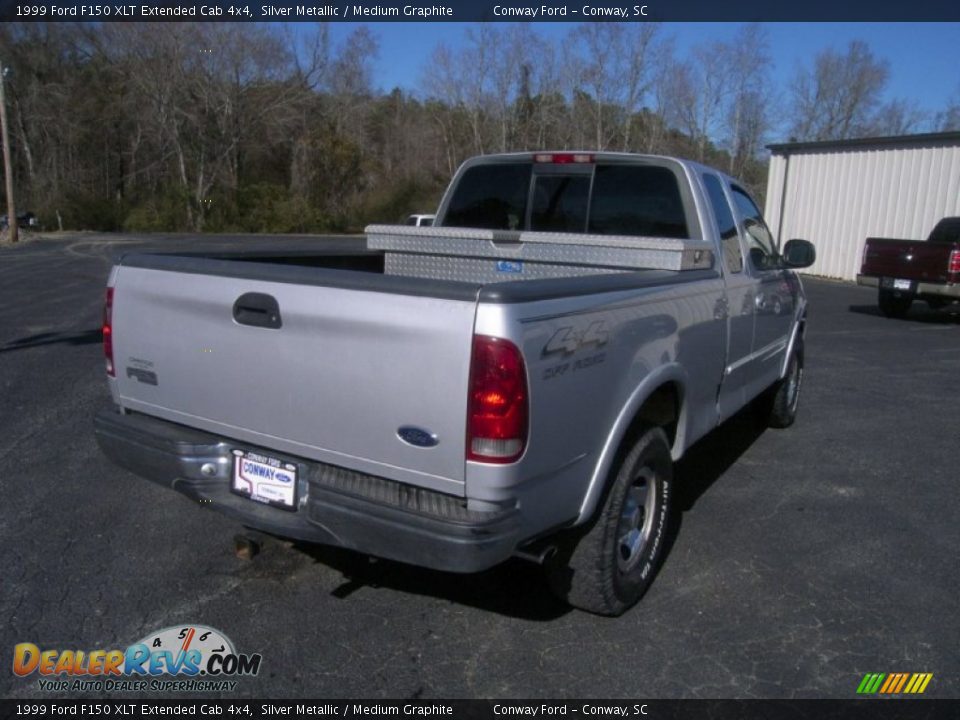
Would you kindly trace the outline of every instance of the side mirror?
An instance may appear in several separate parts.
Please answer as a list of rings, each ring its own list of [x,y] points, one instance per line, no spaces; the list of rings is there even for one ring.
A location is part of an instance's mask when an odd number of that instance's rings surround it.
[[[805,240],[799,239],[791,239],[784,245],[781,257],[784,265],[790,268],[803,268],[811,266],[815,262],[816,254],[813,244]]]

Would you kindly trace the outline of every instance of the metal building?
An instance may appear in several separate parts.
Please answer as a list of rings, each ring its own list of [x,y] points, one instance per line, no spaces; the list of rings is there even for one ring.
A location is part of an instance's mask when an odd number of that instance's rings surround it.
[[[815,243],[818,260],[806,273],[854,281],[859,268],[866,237],[925,239],[937,221],[944,216],[960,215],[960,131],[839,141],[776,144],[768,146],[772,153],[768,179],[765,216],[771,229],[782,243],[791,238],[803,238]]]

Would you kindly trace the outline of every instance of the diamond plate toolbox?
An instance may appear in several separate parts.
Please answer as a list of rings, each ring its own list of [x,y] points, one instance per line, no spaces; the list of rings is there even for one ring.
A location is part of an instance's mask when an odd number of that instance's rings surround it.
[[[566,233],[498,231],[481,229],[436,227],[431,228],[387,225],[370,225],[365,229],[368,249],[385,251],[389,265],[395,261],[391,254],[419,256],[474,258],[509,262],[515,275],[533,277],[558,276],[575,273],[563,272],[562,268],[579,267],[607,268],[621,271],[633,269],[690,270],[712,268],[714,259],[710,244],[702,240]],[[543,267],[529,273],[525,268],[529,265],[559,266],[555,275]]]

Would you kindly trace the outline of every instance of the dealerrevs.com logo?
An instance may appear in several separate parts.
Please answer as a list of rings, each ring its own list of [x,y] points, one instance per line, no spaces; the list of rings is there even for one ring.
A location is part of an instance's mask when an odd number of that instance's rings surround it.
[[[75,650],[71,649],[42,649],[34,643],[19,643],[14,647],[13,674],[23,678],[38,675],[38,689],[48,691],[90,692],[157,691],[191,692],[202,691],[232,691],[237,687],[238,677],[258,675],[262,655],[237,653],[232,642],[222,633],[211,627],[201,625],[172,626],[150,635],[124,649]]]

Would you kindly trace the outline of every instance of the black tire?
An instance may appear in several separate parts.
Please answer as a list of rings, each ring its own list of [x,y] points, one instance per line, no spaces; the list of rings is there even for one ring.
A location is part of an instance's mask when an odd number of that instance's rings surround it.
[[[757,407],[760,418],[766,426],[776,428],[787,428],[795,422],[803,377],[803,345],[798,341],[791,355],[785,376],[759,398]]]
[[[673,526],[672,496],[672,463],[669,443],[663,429],[651,428],[642,433],[613,471],[612,480],[597,516],[585,529],[561,542],[560,548],[546,563],[548,579],[554,592],[572,606],[600,615],[618,616],[637,603],[650,586],[663,560]]]
[[[881,288],[878,293],[878,305],[882,314],[890,318],[899,318],[904,316],[909,310],[913,301],[913,296],[909,294],[901,294],[894,291]]]
[[[934,311],[939,310],[945,307],[949,304],[949,300],[943,298],[931,297],[926,297],[925,300],[929,308]]]

